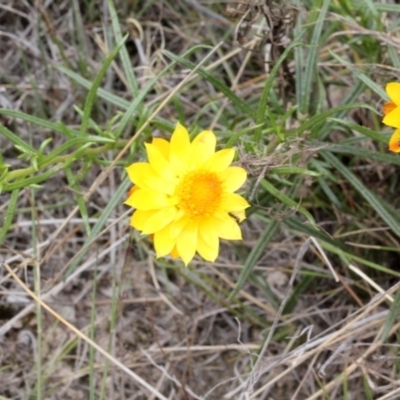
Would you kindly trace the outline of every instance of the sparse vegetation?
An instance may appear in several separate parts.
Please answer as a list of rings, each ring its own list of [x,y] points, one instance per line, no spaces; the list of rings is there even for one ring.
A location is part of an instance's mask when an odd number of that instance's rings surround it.
[[[255,0],[220,2],[193,0],[22,1],[10,0],[0,3],[0,285],[0,399],[122,399],[268,399],[279,400],[400,399],[398,360],[400,249],[399,155],[388,152],[388,142],[393,130],[381,125],[386,83],[399,81],[400,5],[390,0]],[[145,158],[144,144],[156,136],[169,138],[178,120],[194,135],[209,128],[218,136],[218,148],[237,147],[236,164],[246,169],[249,177],[240,194],[252,204],[242,225],[243,242],[222,242],[217,262],[211,263],[195,258],[186,269],[180,260],[155,257],[152,241],[128,226],[132,210],[123,205],[131,185],[123,168]]]

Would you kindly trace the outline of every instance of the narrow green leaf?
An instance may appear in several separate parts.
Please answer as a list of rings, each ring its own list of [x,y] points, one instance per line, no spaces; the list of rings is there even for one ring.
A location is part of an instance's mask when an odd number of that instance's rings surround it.
[[[125,45],[123,45],[120,50],[120,56],[122,63],[123,69],[129,85],[128,89],[129,89],[133,98],[135,98],[138,94],[138,84],[132,66],[132,62]],[[111,18],[112,26],[115,39],[116,43],[120,43],[124,41],[122,35],[118,17],[115,8],[113,0],[108,0],[108,5]]]
[[[324,250],[328,251],[341,257],[344,261],[346,265],[352,262],[355,262],[383,273],[400,278],[400,272],[380,265],[346,251],[347,246],[344,245],[340,240],[332,238],[324,232],[315,230],[311,225],[305,224],[297,218],[293,217],[289,217],[283,221],[288,227],[298,232],[304,233],[308,236],[312,236],[321,240],[319,242],[324,249]]]
[[[17,146],[22,151],[28,154],[35,154],[37,153],[35,149],[33,149],[30,145],[25,142],[18,136],[4,126],[0,124],[0,134],[1,134],[7,138],[10,142]]]
[[[304,215],[311,224],[315,226],[315,221],[312,215],[303,207],[299,205],[299,203],[293,200],[289,197],[280,191],[276,188],[269,182],[265,179],[264,178],[261,182],[261,186],[266,189],[269,193],[278,199],[281,203],[293,208],[297,209],[300,213]]]
[[[367,9],[370,11],[368,14],[366,14],[370,19],[371,15],[379,24],[380,26],[379,16],[380,18],[376,5],[373,1],[369,0],[363,0],[363,5],[365,4]]]
[[[95,79],[92,84],[87,97],[84,108],[84,113],[81,125],[80,130],[81,136],[86,135],[90,117],[91,113],[95,100],[97,91],[107,70],[111,64],[114,59],[117,55],[124,44],[128,36],[126,35],[123,39],[111,52],[106,58],[103,63]]]
[[[376,3],[374,4],[377,10],[383,12],[396,13],[400,13],[400,5],[396,4],[386,3]]]
[[[257,262],[277,231],[279,226],[279,221],[272,221],[266,228],[262,235],[260,236],[248,257],[244,265],[234,289],[229,296],[229,300],[236,296],[238,292],[242,289],[248,278],[252,272]]]
[[[329,53],[337,60],[343,65],[347,68],[360,80],[368,87],[374,92],[384,99],[388,99],[388,97],[386,93],[382,88],[382,86],[376,83],[364,73],[355,67],[354,64],[349,63],[349,62],[337,54],[330,50],[329,49]]]
[[[74,190],[76,194],[76,198],[82,218],[86,233],[89,237],[91,234],[91,228],[89,222],[89,217],[85,201],[84,200],[83,196],[79,187],[76,181],[76,177],[69,166],[68,166],[64,168],[68,181],[70,187]]]
[[[64,134],[66,129],[68,130],[69,134],[77,136],[79,135],[79,131],[68,128],[62,124],[58,122],[52,122],[47,119],[40,118],[18,111],[6,109],[0,109],[0,115],[4,115],[13,117],[21,119],[32,124],[36,126],[40,126],[49,130],[49,131],[56,132]]]
[[[98,87],[97,95],[101,98],[118,107],[122,109],[127,109],[131,103],[131,102],[111,93],[104,89]],[[76,82],[83,87],[89,90],[92,86],[92,82],[84,78],[80,75],[68,69],[58,65],[57,69]]]
[[[298,174],[303,175],[312,176],[316,177],[321,175],[321,173],[319,172],[313,171],[306,169],[298,167],[288,166],[284,166],[282,167],[272,167],[269,171],[270,174],[276,174],[281,175],[279,174],[285,175]]]
[[[276,76],[282,64],[285,60],[294,47],[301,45],[297,41],[290,44],[285,50],[274,65],[266,81],[260,98],[259,103],[258,109],[256,115],[255,124],[259,126],[255,130],[255,142],[259,144],[261,137],[262,129],[265,124],[265,112],[268,106],[268,102],[272,88],[276,80]]]
[[[309,114],[311,95],[313,92],[313,83],[314,85],[317,69],[317,63],[320,43],[319,43],[326,16],[331,0],[323,0],[322,6],[319,10],[314,4],[314,12],[317,17],[314,27],[313,32],[309,46],[309,51],[307,59],[304,63],[305,69],[301,84],[301,102],[299,106],[300,111],[304,114]],[[310,25],[312,25],[314,21],[310,21]]]
[[[395,296],[394,300],[390,307],[389,313],[386,319],[382,333],[381,338],[382,343],[385,343],[388,338],[390,332],[396,321],[397,321],[400,314],[400,289],[398,289]]]
[[[108,219],[117,206],[122,203],[122,198],[127,195],[128,188],[133,185],[128,178],[125,178],[118,188],[116,192],[114,193],[112,198],[107,204],[102,211],[97,221],[94,225],[91,230],[91,235],[86,241],[82,247],[82,250],[72,259],[70,264],[65,274],[65,277],[69,276],[74,271],[88,251],[90,250],[90,246],[104,227],[106,224]]]
[[[2,188],[5,192],[8,191],[13,191],[18,189],[22,189],[26,187],[30,187],[32,185],[38,184],[48,179],[56,173],[65,167],[62,165],[58,165],[43,173],[43,174],[32,176],[24,179],[18,179],[13,182],[9,183],[4,183]],[[25,169],[31,174],[35,173],[34,169],[31,167]]]
[[[396,235],[400,237],[400,223],[396,218],[396,214],[394,215],[388,212],[386,207],[383,205],[383,201],[365,187],[361,181],[346,167],[332,154],[326,151],[321,152],[321,154],[339,173],[343,175],[346,179],[364,198],[373,208],[382,219],[393,231]]]
[[[7,210],[4,214],[3,212],[4,220],[0,220],[1,227],[0,230],[0,244],[2,243],[10,227],[17,209],[17,202],[20,189],[16,189],[12,191],[7,209]]]
[[[312,236],[325,242],[335,247],[343,249],[344,245],[340,241],[333,238],[326,233],[322,230],[318,230],[313,226],[309,224],[305,224],[301,219],[296,216],[292,216],[284,219],[283,222],[286,226],[299,232],[305,233],[308,236]]]
[[[313,137],[317,137],[321,134],[322,130],[319,129],[322,123],[324,123],[330,116],[345,110],[349,110],[357,108],[365,108],[375,112],[374,108],[366,104],[362,103],[355,103],[351,104],[346,104],[330,109],[320,113],[308,119],[304,122],[295,130],[295,135],[300,136],[305,130],[313,130]]]
[[[355,145],[339,144],[335,144],[329,147],[329,151],[335,153],[353,155],[360,157],[364,159],[371,159],[382,162],[400,166],[400,156],[389,153],[380,153],[375,151],[371,151],[370,149]],[[346,143],[345,141],[341,143]]]
[[[400,69],[400,58],[397,50],[393,45],[389,44],[388,45],[388,51],[390,56],[391,62],[391,63],[397,70]],[[400,6],[398,6],[399,7],[400,9]],[[400,10],[399,11],[400,13]]]
[[[364,92],[365,88],[365,86],[364,82],[360,81],[356,81],[355,83],[349,90],[346,94],[342,102],[342,105],[349,105],[358,102],[360,95]],[[335,117],[338,118],[344,118],[347,114],[348,110],[340,110]],[[326,135],[329,135],[331,132],[330,128],[326,130]],[[324,135],[320,137],[322,138],[326,137]]]
[[[294,48],[295,77],[296,97],[296,104],[300,106],[303,101],[303,96],[302,89],[304,77],[304,67],[305,51],[304,46],[298,46]],[[294,41],[298,41],[307,31],[307,29],[303,23],[302,13],[299,13],[294,30]],[[293,0],[294,5],[297,9],[301,9],[303,6],[300,0]]]
[[[335,122],[348,128],[352,130],[354,130],[376,141],[383,143],[388,143],[388,139],[381,133],[375,131],[360,125],[344,120],[336,118],[329,118],[329,121]]]
[[[201,68],[197,68],[197,73],[212,84],[222,93],[240,110],[245,114],[250,117],[254,119],[255,117],[255,113],[252,107],[250,107],[248,103],[239,97],[227,86],[213,75]],[[190,69],[195,69],[196,65],[184,58],[166,50],[165,49],[164,53],[173,60],[181,64]]]
[[[317,181],[323,191],[328,198],[331,203],[340,209],[342,206],[341,202],[340,201],[333,190],[330,187],[327,182],[325,178],[319,178]]]

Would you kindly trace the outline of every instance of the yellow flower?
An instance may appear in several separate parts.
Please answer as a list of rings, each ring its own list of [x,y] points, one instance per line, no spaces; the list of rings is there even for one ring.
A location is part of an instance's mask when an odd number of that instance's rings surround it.
[[[382,122],[387,125],[396,128],[400,128],[400,83],[392,82],[387,84],[386,91],[391,101],[385,103],[383,107],[383,112],[385,116]],[[400,129],[396,129],[396,130],[391,137],[389,143],[389,150],[393,152],[400,152]]]
[[[383,112],[385,115],[382,122],[386,125],[397,128],[400,128],[400,83],[395,82],[391,82],[386,85],[386,91],[391,101],[384,104],[383,108]]]
[[[400,129],[396,129],[394,133],[392,135],[389,142],[389,150],[396,153],[400,152]]]
[[[246,219],[244,210],[250,206],[245,199],[234,192],[242,186],[248,175],[243,168],[231,166],[236,151],[232,148],[215,151],[216,137],[212,131],[203,131],[190,142],[189,134],[185,127],[178,123],[169,142],[160,138],[154,138],[151,144],[145,144],[149,162],[137,162],[126,168],[129,177],[134,184],[135,190],[131,191],[126,204],[136,209],[131,219],[131,225],[145,234],[152,234],[157,257],[170,255],[181,258],[186,265],[191,261],[196,252],[206,260],[213,261],[217,258],[219,251],[219,239],[242,240],[240,228],[237,222]]]

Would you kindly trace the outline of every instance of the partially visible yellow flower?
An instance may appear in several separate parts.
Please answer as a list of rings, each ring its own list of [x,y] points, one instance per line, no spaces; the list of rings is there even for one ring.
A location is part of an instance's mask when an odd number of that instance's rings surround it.
[[[386,91],[391,101],[385,103],[383,107],[384,118],[382,122],[387,125],[396,128],[400,128],[400,83],[395,82],[391,82],[386,85]],[[400,129],[396,129],[396,130],[391,137],[389,143],[389,150],[393,152],[400,152]]]
[[[149,162],[137,162],[126,168],[129,177],[134,184],[135,190],[131,192],[126,204],[136,209],[131,219],[131,225],[145,234],[152,234],[157,258],[169,255],[181,258],[186,265],[191,261],[196,252],[206,260],[213,261],[217,258],[219,251],[219,239],[242,240],[241,231],[237,221],[242,222],[245,218],[245,209],[250,206],[245,199],[234,192],[242,186],[247,177],[246,171],[242,168],[231,165],[236,151],[232,148],[215,151],[216,137],[212,131],[202,131],[191,143],[187,129],[178,123],[169,142],[160,138],[154,138],[151,144],[145,144]]]
[[[396,129],[394,133],[392,135],[389,142],[389,150],[396,153],[400,152],[400,129]]]
[[[383,112],[385,115],[382,122],[386,125],[397,128],[400,128],[400,83],[396,82],[391,82],[386,85],[386,91],[391,101],[384,104],[383,108]]]

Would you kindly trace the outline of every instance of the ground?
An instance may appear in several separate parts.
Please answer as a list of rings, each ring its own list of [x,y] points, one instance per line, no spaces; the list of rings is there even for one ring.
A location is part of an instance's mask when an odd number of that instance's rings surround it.
[[[400,229],[398,185],[400,155],[388,151],[388,141],[395,128],[381,125],[386,83],[399,79],[399,4],[395,1],[348,0],[208,2],[195,0],[113,1],[44,1],[8,0],[0,4],[0,286],[0,399],[177,399],[294,399],[400,399],[398,363],[399,247]],[[173,257],[156,258],[151,236],[142,235],[129,224],[133,210],[124,204],[132,185],[123,168],[146,159],[145,145],[155,136],[169,140],[178,120],[185,125],[193,136],[207,128],[217,134],[217,149],[236,147],[235,165],[246,169],[249,178],[239,192],[251,205],[241,226],[243,241],[222,241],[216,262],[207,262],[196,256],[188,267]]]

